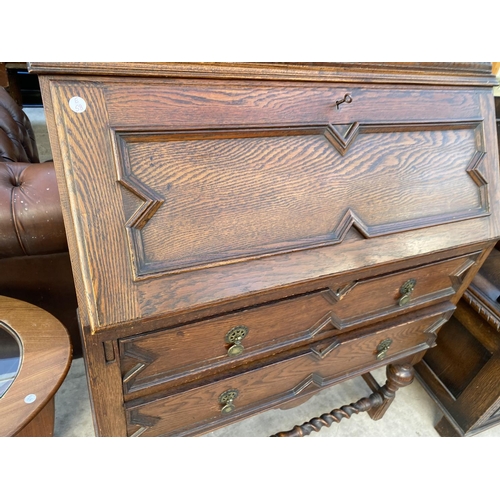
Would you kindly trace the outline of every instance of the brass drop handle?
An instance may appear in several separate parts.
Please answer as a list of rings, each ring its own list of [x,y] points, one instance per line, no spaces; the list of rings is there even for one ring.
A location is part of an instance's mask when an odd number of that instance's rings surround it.
[[[384,359],[393,341],[389,338],[387,338],[379,343],[377,347],[377,349],[376,358],[380,360]]]
[[[233,402],[238,396],[240,392],[236,389],[229,389],[220,394],[219,399],[220,404],[224,405],[221,410],[221,414],[227,414],[232,412],[235,408]]]
[[[243,339],[247,336],[249,329],[248,327],[242,325],[232,328],[225,336],[225,340],[227,344],[232,344],[227,353],[230,357],[239,355],[243,353],[244,347],[241,343]]]
[[[401,286],[400,291],[401,296],[398,302],[399,306],[403,306],[407,305],[410,301],[411,297],[411,295],[413,292],[417,282],[414,278],[408,280]]]
[[[336,106],[338,110],[340,106],[340,105],[344,103],[350,104],[353,100],[350,94],[348,94],[348,93],[344,95],[343,99],[342,99],[336,101]]]

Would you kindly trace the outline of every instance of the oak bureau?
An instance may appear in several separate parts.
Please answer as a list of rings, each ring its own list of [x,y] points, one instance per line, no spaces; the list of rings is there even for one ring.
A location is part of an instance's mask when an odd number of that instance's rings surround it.
[[[372,392],[366,397],[277,435],[302,436],[358,411],[368,411],[375,420],[383,415],[398,389],[412,382],[413,366],[434,345],[439,328],[450,318],[457,302],[500,236],[499,167],[492,86],[497,85],[489,63],[30,63],[30,70],[39,75],[57,173],[79,305],[79,315],[96,432],[100,436],[196,436],[268,409],[295,406],[323,388],[361,374]],[[388,382],[380,388],[369,371],[387,365]]]

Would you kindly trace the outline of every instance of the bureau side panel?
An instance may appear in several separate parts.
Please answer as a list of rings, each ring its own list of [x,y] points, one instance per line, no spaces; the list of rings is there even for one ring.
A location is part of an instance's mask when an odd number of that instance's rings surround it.
[[[134,288],[127,241],[123,237],[124,216],[120,206],[116,203],[119,193],[112,152],[109,141],[109,129],[106,103],[100,86],[89,83],[71,83],[60,84],[51,81],[44,83],[45,94],[50,93],[50,101],[53,115],[51,127],[56,128],[60,147],[60,158],[54,164],[65,202],[63,208],[73,264],[77,271],[76,276],[82,275],[82,286],[78,287],[80,308],[85,309],[91,331],[95,331],[104,322],[108,324],[120,323],[125,318],[134,318],[140,315]],[[83,112],[73,110],[70,99],[85,95],[85,108]]]

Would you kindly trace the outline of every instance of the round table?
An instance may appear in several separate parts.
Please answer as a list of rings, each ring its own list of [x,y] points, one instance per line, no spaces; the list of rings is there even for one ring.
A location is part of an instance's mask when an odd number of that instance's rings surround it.
[[[0,368],[4,373],[0,373],[0,379],[4,383],[0,387],[0,436],[48,437],[53,435],[54,427],[54,396],[64,379],[69,369],[72,356],[72,350],[68,334],[64,326],[48,312],[31,304],[12,298],[0,296],[0,328],[3,341],[0,347]],[[15,344],[8,339],[9,333]]]

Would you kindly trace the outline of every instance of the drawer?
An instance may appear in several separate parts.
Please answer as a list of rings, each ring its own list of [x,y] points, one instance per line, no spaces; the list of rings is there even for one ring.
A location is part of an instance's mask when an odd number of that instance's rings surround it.
[[[392,313],[405,311],[409,308],[423,305],[434,301],[452,297],[456,293],[467,276],[469,270],[480,256],[481,251],[456,258],[449,259],[371,279],[347,282],[334,294],[338,300],[332,309],[334,325],[340,329],[356,326],[365,321],[378,319]]]
[[[304,352],[291,358],[174,395],[143,403],[131,402],[126,407],[128,436],[184,435],[186,429],[190,429],[189,433],[201,433],[263,410],[283,404],[298,396],[313,392],[334,382],[354,375],[426,348],[433,344],[436,331],[451,315],[455,307],[448,302],[416,313],[411,313],[403,320],[387,322],[384,326],[367,329],[314,344]],[[228,407],[220,402],[220,396],[228,390],[238,395],[234,398],[234,408]],[[384,360],[377,359],[378,346],[389,338],[392,342]]]
[[[463,276],[481,253],[471,254],[371,279],[351,280],[344,282],[325,281],[318,292],[261,306],[168,330],[131,337],[119,341],[120,357],[124,393],[128,394],[153,386],[167,383],[178,378],[251,360],[258,356],[277,352],[289,346],[320,339],[336,330],[340,333],[363,324],[452,297],[461,285]],[[406,297],[400,291],[409,284],[413,287]]]
[[[131,393],[149,386],[164,383],[189,373],[200,372],[205,369],[237,363],[268,351],[277,350],[301,340],[311,339],[321,332],[331,329],[330,313],[332,305],[327,292],[322,291],[308,295],[225,315],[219,318],[202,321],[176,328],[120,340],[119,344],[124,393]]]

